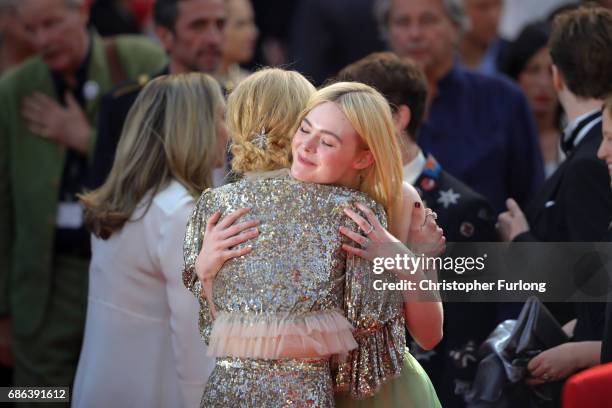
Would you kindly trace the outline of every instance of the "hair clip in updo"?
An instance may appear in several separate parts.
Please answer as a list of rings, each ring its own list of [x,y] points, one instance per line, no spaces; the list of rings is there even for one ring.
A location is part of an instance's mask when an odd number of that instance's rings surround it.
[[[251,142],[256,146],[264,151],[267,147],[267,139],[268,135],[263,128],[260,133],[256,134],[253,138]]]

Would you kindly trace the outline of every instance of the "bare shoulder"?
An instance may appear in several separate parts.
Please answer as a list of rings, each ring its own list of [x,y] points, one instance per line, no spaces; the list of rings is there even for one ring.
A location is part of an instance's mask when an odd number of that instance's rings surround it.
[[[412,208],[415,202],[419,202],[422,203],[422,200],[414,186],[404,181],[402,184],[403,204],[404,208]]]
[[[416,189],[410,184],[406,182],[402,182],[402,191],[403,201],[401,214],[400,219],[400,226],[398,230],[400,231],[400,236],[396,237],[403,242],[407,242],[410,226],[412,219],[412,212],[414,208],[414,204],[418,202],[422,204],[422,201]]]

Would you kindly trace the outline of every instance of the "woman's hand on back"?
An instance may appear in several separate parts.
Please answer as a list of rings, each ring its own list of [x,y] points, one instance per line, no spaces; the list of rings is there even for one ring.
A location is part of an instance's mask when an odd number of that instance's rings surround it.
[[[242,248],[233,248],[236,246],[258,236],[259,232],[255,227],[259,224],[259,220],[251,220],[235,224],[238,219],[247,214],[251,210],[248,208],[242,208],[231,213],[219,221],[222,213],[218,211],[207,220],[205,232],[201,249],[195,264],[196,275],[200,281],[204,282],[213,280],[216,275],[226,261],[230,259],[248,254],[252,250],[252,246],[246,246]]]
[[[342,244],[342,249],[349,253],[371,261],[375,258],[390,256],[397,252],[397,245],[401,246],[401,242],[386,229],[382,225],[372,210],[358,202],[356,205],[366,217],[365,218],[347,207],[344,211],[347,216],[356,223],[360,231],[356,232],[346,227],[340,227],[340,233],[344,235],[358,245],[358,247],[347,244]]]

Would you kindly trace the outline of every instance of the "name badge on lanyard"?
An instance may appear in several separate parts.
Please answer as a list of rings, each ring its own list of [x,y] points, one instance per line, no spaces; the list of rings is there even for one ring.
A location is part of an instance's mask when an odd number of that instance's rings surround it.
[[[78,229],[82,227],[84,219],[83,212],[83,206],[78,202],[60,202],[58,206],[57,216],[56,221],[56,225],[58,228],[69,229]]]

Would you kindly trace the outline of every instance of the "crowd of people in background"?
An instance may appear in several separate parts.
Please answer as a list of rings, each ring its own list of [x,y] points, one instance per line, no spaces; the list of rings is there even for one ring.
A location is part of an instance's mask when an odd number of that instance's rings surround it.
[[[201,293],[209,283],[193,270],[189,282],[181,280],[186,222],[204,190],[234,182],[253,171],[292,169],[291,137],[330,132],[336,138],[321,145],[332,147],[344,130],[338,111],[323,111],[335,133],[308,116],[321,106],[305,104],[313,94],[342,107],[342,92],[372,92],[385,96],[392,130],[393,159],[404,184],[403,199],[412,206],[406,211],[382,204],[396,225],[350,217],[372,228],[365,238],[345,231],[345,235],[365,248],[377,235],[384,244],[401,230],[407,251],[415,251],[418,239],[440,242],[455,243],[504,242],[612,242],[612,1],[425,0],[0,0],[0,334],[0,379],[5,386],[70,386],[73,407],[106,406],[116,400],[132,406],[197,406],[206,386],[209,405],[223,405],[222,384],[207,385],[207,379],[218,366],[199,337],[211,299]],[[419,374],[403,383],[434,394],[419,397],[432,406],[470,407],[469,396],[480,358],[478,348],[503,320],[518,317],[522,304],[444,302],[443,338],[424,342],[413,311],[438,315],[404,299],[408,349],[415,362],[401,358]],[[546,305],[573,341],[543,351],[526,364],[526,381],[531,387],[564,382],[578,372],[612,360],[612,308],[609,303],[554,303]],[[212,281],[221,265],[251,251],[241,243],[259,236],[256,219],[233,225],[249,211],[238,212],[219,220]],[[274,117],[271,107],[264,114],[254,108],[280,89],[258,90],[252,75],[264,67],[278,67],[297,76],[286,83],[303,94],[271,100],[295,111]],[[367,172],[376,160],[364,158],[358,184],[317,176],[303,181],[352,187],[376,198],[386,184]],[[409,213],[423,205],[427,239],[413,234]],[[241,135],[236,120],[258,112],[257,129]],[[349,120],[369,152],[382,148],[358,130],[358,119]],[[225,118],[225,101],[237,88],[243,99],[232,101],[233,117]],[[275,138],[271,123],[289,122]],[[401,400],[393,387],[379,398]],[[133,391],[133,398],[112,394],[112,389]],[[316,149],[303,140],[300,152]],[[365,251],[347,251],[357,257],[367,257]],[[261,78],[280,74],[263,69]],[[265,157],[277,148],[282,156]],[[199,304],[184,286],[200,297]]]

